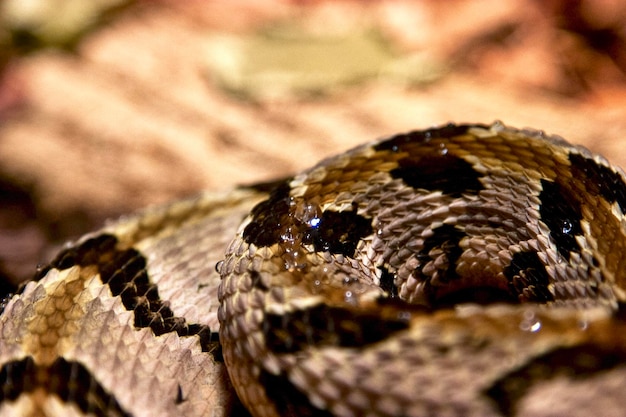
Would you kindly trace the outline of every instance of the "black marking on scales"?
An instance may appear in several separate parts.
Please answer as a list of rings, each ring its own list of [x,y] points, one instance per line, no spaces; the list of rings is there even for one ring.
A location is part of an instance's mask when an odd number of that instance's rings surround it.
[[[330,417],[334,414],[318,408],[313,405],[306,394],[303,392],[290,381],[287,375],[283,373],[276,375],[270,373],[264,370],[262,370],[259,376],[259,383],[265,390],[267,397],[275,406],[280,416],[295,417]]]
[[[476,171],[469,162],[447,151],[445,147],[440,146],[442,142],[430,143],[435,139],[443,139],[466,134],[470,126],[455,126],[451,125],[443,128],[405,134],[393,137],[376,145],[375,150],[380,151],[407,152],[406,156],[397,161],[398,167],[393,169],[389,173],[393,178],[400,179],[411,188],[438,191],[453,197],[460,197],[463,193],[476,194],[485,187],[480,181],[482,174]]]
[[[289,184],[289,180],[285,180],[284,182],[274,188],[267,200],[262,201],[253,208],[251,212],[252,219],[249,224],[244,228],[243,237],[246,243],[255,245],[258,247],[268,247],[281,242],[281,229],[284,225],[284,223],[290,221],[290,198],[289,193],[291,189]]]
[[[475,171],[470,164],[461,158],[460,158],[448,154],[444,155],[426,155],[418,157],[410,157],[404,158],[398,161],[399,167],[390,171],[390,175],[394,178],[400,178],[409,186],[416,189],[423,189],[431,191],[440,191],[444,194],[450,195],[454,197],[459,197],[464,193],[476,194],[483,187],[479,180],[481,175]]]
[[[386,150],[395,152],[399,152],[405,149],[406,147],[416,143],[421,144],[426,144],[432,140],[450,138],[461,135],[468,134],[469,129],[478,128],[485,129],[489,129],[488,125],[475,124],[473,125],[460,125],[450,124],[443,127],[417,131],[413,131],[403,134],[399,134],[385,140],[374,146],[374,149],[378,151]]]
[[[187,323],[184,317],[176,316],[168,305],[167,301],[160,298],[157,285],[151,281],[147,271],[146,258],[138,251],[134,249],[117,249],[118,240],[114,235],[102,234],[63,251],[52,261],[50,266],[40,272],[41,278],[53,267],[61,270],[76,266],[84,267],[95,266],[99,274],[102,283],[108,285],[113,296],[119,296],[126,310],[134,312],[134,326],[140,328],[150,327],[156,336],[175,331],[180,337],[198,335],[203,352],[213,352],[217,360],[220,356],[217,339],[217,334],[211,332],[208,326],[195,323]]]
[[[576,241],[576,237],[583,234],[581,225],[582,215],[580,198],[575,193],[568,184],[562,184],[542,179],[541,182],[542,190],[539,196],[541,202],[540,211],[541,220],[550,228],[550,236],[554,240],[559,254],[568,260],[570,252],[580,253],[581,249],[579,245]]]
[[[600,195],[610,203],[617,202],[623,214],[626,214],[626,184],[622,176],[608,167],[582,155],[573,152],[569,154],[569,160],[571,164],[572,176],[584,182],[585,186],[585,191],[591,195]]]
[[[358,243],[365,237],[373,233],[373,229],[371,224],[371,220],[358,214],[356,205],[354,205],[352,211],[347,211],[337,212],[328,210],[324,211],[315,227],[310,227],[306,233],[303,242],[306,244],[313,244],[316,251],[328,251],[333,254],[340,254],[350,257],[354,257]]]
[[[281,314],[266,314],[263,323],[263,332],[268,350],[277,353],[293,353],[313,347],[336,346],[351,348],[358,348],[382,341],[391,335],[408,327],[407,320],[399,318],[392,319],[381,317],[376,312],[361,311],[348,308],[336,307],[321,304],[307,308]]]
[[[550,277],[544,265],[539,258],[538,253],[529,251],[530,252],[520,252],[514,254],[511,262],[504,270],[504,275],[508,278],[510,291],[520,302],[527,302],[546,303],[554,300],[554,295],[549,291]]]
[[[388,295],[392,299],[398,298],[399,290],[395,282],[396,275],[390,272],[387,267],[382,266],[378,268],[381,272],[380,282],[380,286]]]
[[[49,394],[55,395],[62,402],[75,404],[83,413],[103,417],[131,417],[132,415],[123,409],[112,394],[107,391],[87,368],[79,362],[66,360],[60,357],[48,366],[36,364],[32,357],[28,356],[22,359],[7,362],[0,369],[0,405],[5,401],[14,401],[24,394],[36,393],[42,390]]]
[[[626,354],[618,349],[614,350],[590,344],[571,347],[561,347],[545,353],[524,364],[519,368],[501,377],[496,381],[483,393],[495,403],[503,416],[512,417],[516,415],[518,404],[523,400],[525,395],[536,386],[541,387],[535,389],[544,389],[546,382],[560,378],[558,377],[574,380],[592,377],[622,366],[626,363]]]
[[[426,282],[426,295],[432,302],[437,296],[438,287],[431,285],[431,281],[434,277],[442,284],[446,284],[459,278],[456,272],[456,264],[463,251],[460,246],[460,241],[466,236],[465,232],[452,225],[445,224],[432,230],[432,235],[424,240],[423,248],[416,255],[419,264],[414,273],[416,279]],[[443,267],[428,273],[424,271],[426,267],[437,261]]]
[[[284,235],[287,229],[293,240],[305,245],[313,245],[315,251],[322,252],[328,251],[333,254],[340,254],[345,256],[354,257],[358,244],[364,237],[372,234],[373,230],[370,219],[357,213],[357,204],[352,205],[352,210],[336,211],[326,210],[317,217],[303,221],[298,219],[295,215],[295,205],[307,204],[302,201],[297,201],[289,195],[290,190],[289,183],[285,182],[273,190],[268,199],[258,204],[251,211],[252,218],[249,224],[244,229],[243,238],[246,243],[261,247],[265,247],[283,243],[289,245],[294,243],[285,240]]]

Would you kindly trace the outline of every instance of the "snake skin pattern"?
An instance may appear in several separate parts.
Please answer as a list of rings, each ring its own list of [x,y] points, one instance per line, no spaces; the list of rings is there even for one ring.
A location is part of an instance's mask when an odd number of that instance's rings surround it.
[[[495,125],[453,125],[398,135],[350,150],[286,180],[236,189],[226,193],[209,193],[121,219],[67,247],[46,267],[0,306],[0,416],[214,416],[237,415],[272,416],[622,416],[626,407],[626,307],[626,176],[602,157],[540,132]]]

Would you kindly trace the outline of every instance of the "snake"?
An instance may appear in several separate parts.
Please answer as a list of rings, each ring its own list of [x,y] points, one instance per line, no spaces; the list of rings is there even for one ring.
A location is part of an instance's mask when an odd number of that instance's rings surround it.
[[[449,124],[378,139],[326,159],[296,175],[274,181],[205,193],[122,217],[64,247],[48,265],[38,267],[33,279],[2,299],[0,321],[0,416],[344,416],[622,416],[626,407],[626,267],[626,175],[603,157],[543,131],[493,124]]]

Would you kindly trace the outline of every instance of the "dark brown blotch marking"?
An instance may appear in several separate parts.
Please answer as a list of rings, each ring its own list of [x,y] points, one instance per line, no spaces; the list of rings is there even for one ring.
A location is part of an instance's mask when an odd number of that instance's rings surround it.
[[[325,305],[318,305],[306,309],[302,309],[283,314],[267,314],[263,323],[263,331],[268,349],[275,353],[294,353],[311,347],[334,346],[349,348],[361,348],[381,341],[399,331],[406,329],[408,325],[407,320],[385,318],[374,312],[367,312]]]
[[[381,272],[380,282],[380,286],[389,296],[389,298],[394,299],[398,298],[398,288],[395,283],[396,275],[389,272],[389,270],[385,267],[382,266],[378,268]]]
[[[289,182],[284,182],[272,191],[268,199],[256,205],[251,212],[252,219],[243,231],[243,238],[246,243],[253,244],[258,247],[266,247],[283,242],[282,233],[288,229],[300,237],[302,244],[312,244],[316,251],[328,251],[335,254],[342,254],[346,256],[353,256],[360,240],[373,232],[371,220],[358,214],[356,205],[351,211],[336,212],[328,210],[323,212],[316,223],[305,223],[297,219],[294,213],[293,201],[289,194],[290,190]]]
[[[285,222],[290,221],[290,193],[289,179],[274,188],[267,200],[265,200],[256,205],[251,211],[252,220],[245,228],[243,234],[243,238],[246,243],[255,245],[258,247],[267,247],[281,242],[281,229]]]
[[[413,131],[408,133],[396,135],[374,146],[375,150],[380,151],[386,151],[399,152],[403,151],[406,146],[418,143],[427,143],[434,139],[444,139],[467,134],[470,129],[474,128],[489,129],[490,126],[479,124],[470,125],[466,124],[462,125],[449,124],[442,127],[417,131]]]
[[[460,245],[460,241],[467,236],[465,232],[453,225],[445,224],[436,228],[432,229],[432,235],[424,240],[423,249],[417,255],[422,267],[424,263],[435,259],[430,252],[436,249],[437,257],[444,256],[447,258],[446,267],[442,272],[440,279],[444,282],[450,282],[458,277],[455,271],[456,264],[463,251]],[[421,266],[418,270],[421,276]]]
[[[458,197],[464,193],[475,194],[484,188],[480,180],[482,174],[474,170],[471,164],[459,157],[445,151],[440,147],[441,139],[447,139],[457,136],[467,134],[470,128],[488,128],[488,126],[480,125],[449,125],[444,127],[422,131],[417,131],[395,136],[376,145],[374,149],[378,151],[407,152],[407,156],[397,160],[398,167],[391,170],[390,175],[394,178],[400,179],[410,187],[432,191],[440,191],[445,194]],[[439,139],[435,144],[429,142]]]
[[[622,212],[626,214],[626,185],[622,176],[608,167],[597,163],[594,159],[587,158],[577,153],[572,152],[569,155],[573,177],[584,182],[586,191],[592,195],[599,195],[611,203],[617,202]]]
[[[472,165],[463,159],[450,154],[440,155],[425,152],[419,155],[411,155],[397,161],[398,167],[390,171],[391,177],[402,179],[404,183],[413,188],[431,191],[440,191],[444,194],[459,198],[463,193],[470,194],[475,194],[484,188],[479,179],[482,175],[473,169]]]
[[[581,204],[580,200],[569,186],[542,179],[541,182],[542,190],[539,196],[541,203],[539,211],[541,219],[550,229],[550,235],[557,247],[559,254],[569,261],[570,252],[580,253],[581,249],[579,245],[576,241],[576,236],[583,234],[581,226],[582,215]]]
[[[461,276],[457,272],[458,261],[462,254],[461,241],[467,236],[464,231],[452,225],[445,224],[432,230],[432,235],[424,241],[423,248],[415,255],[420,262],[413,275],[425,283],[424,292],[430,308],[449,308],[462,303],[473,303],[485,305],[497,302],[512,303],[516,302],[516,298],[493,276],[485,276],[478,280],[474,277]],[[438,268],[435,272],[426,275],[423,271],[429,262],[437,262]],[[437,285],[433,285],[432,280],[436,277]]]
[[[74,403],[83,413],[102,417],[131,417],[132,415],[123,409],[112,394],[106,391],[85,366],[78,362],[65,360],[59,357],[49,366],[37,365],[30,356],[23,359],[7,362],[0,369],[0,405],[5,401],[13,401],[23,394],[41,390],[56,396],[65,403]]]
[[[516,415],[518,404],[532,387],[560,376],[564,376],[570,379],[581,379],[613,369],[626,363],[626,356],[624,352],[607,350],[594,345],[580,345],[580,346],[560,348],[549,352],[538,357],[521,367],[503,376],[493,383],[491,387],[485,391],[485,395],[495,403],[503,416],[512,417]]]
[[[537,252],[520,252],[514,254],[511,262],[504,270],[504,274],[508,280],[511,293],[516,295],[520,302],[527,302],[546,303],[554,300],[554,296],[549,290],[550,277],[544,265],[539,258]]]
[[[65,269],[77,265],[82,267],[95,266],[100,274],[100,278],[103,284],[109,285],[112,295],[120,297],[125,308],[134,312],[134,325],[139,328],[150,327],[156,336],[175,331],[180,336],[189,336],[198,335],[203,351],[217,354],[219,359],[218,337],[217,333],[212,333],[208,326],[199,324],[190,324],[182,317],[176,316],[167,303],[160,298],[157,285],[150,281],[146,267],[146,259],[141,253],[134,249],[117,249],[118,240],[114,235],[104,234],[87,240],[76,246],[62,251],[47,269],[40,271],[44,276],[50,268]]]
[[[308,244],[313,244],[315,250],[320,252],[327,251],[334,254],[340,254],[350,257],[354,257],[357,246],[361,239],[373,233],[373,229],[371,225],[371,220],[358,214],[356,206],[354,206],[352,211],[337,212],[328,210],[323,212],[319,222],[315,227],[308,226],[303,243]]]
[[[333,414],[328,411],[320,409],[314,406],[306,395],[292,383],[285,374],[274,375],[264,370],[262,370],[259,376],[259,382],[261,386],[265,388],[267,398],[275,405],[279,415],[287,417],[331,417]]]
[[[252,284],[253,287],[260,290],[264,292],[269,291],[270,288],[263,282],[261,274],[257,271],[252,269],[249,273]]]
[[[460,278],[456,272],[456,264],[463,251],[460,245],[460,241],[467,235],[461,230],[452,225],[445,224],[432,230],[432,235],[425,240],[422,248],[416,255],[420,265],[415,269],[414,275],[417,279],[425,282],[424,292],[433,304],[439,296],[438,292],[447,288],[431,286],[430,282],[433,277],[433,274],[426,275],[423,271],[427,264],[437,259],[445,258],[445,261],[439,263],[442,267],[436,271],[438,281],[443,284],[447,284]]]

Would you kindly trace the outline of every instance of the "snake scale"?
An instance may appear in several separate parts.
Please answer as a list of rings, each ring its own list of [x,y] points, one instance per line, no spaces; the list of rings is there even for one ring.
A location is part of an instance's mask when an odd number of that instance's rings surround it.
[[[626,407],[626,307],[626,175],[602,157],[539,131],[514,129],[497,122],[491,125],[451,125],[398,135],[363,145],[325,160],[295,176],[271,183],[242,187],[223,193],[208,193],[122,218],[66,246],[48,266],[38,269],[35,278],[3,301],[0,319],[0,416],[212,416],[235,415],[274,416],[622,416]]]

